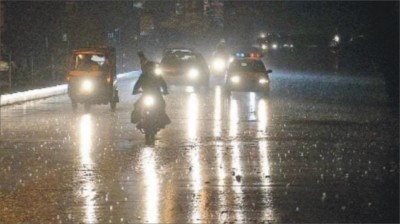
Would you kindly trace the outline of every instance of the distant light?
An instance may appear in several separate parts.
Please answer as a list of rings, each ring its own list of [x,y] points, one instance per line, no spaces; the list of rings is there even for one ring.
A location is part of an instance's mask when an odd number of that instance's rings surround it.
[[[245,54],[243,53],[237,53],[236,56],[239,57],[245,57]]]
[[[268,48],[267,45],[263,44],[262,43],[261,47],[264,51],[265,50]]]
[[[272,47],[273,49],[277,49],[278,47],[278,45],[277,44],[273,44]]]
[[[339,35],[335,35],[334,37],[334,41],[339,42],[340,40],[340,39]]]

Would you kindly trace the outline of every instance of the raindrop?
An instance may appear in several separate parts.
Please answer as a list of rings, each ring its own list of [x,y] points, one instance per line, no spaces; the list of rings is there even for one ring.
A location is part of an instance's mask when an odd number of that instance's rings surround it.
[[[346,206],[343,205],[341,208],[343,211],[346,209]]]
[[[299,207],[296,207],[296,212],[299,212]]]
[[[114,210],[113,209],[113,206],[111,204],[110,206],[110,211]]]
[[[322,195],[322,196],[321,200],[324,201],[326,200],[326,194],[325,191]]]

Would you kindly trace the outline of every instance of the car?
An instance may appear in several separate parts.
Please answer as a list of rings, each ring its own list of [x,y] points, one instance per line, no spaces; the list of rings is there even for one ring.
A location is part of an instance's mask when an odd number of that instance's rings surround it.
[[[231,63],[230,63],[225,76],[225,84],[224,88],[226,93],[229,95],[232,91],[241,92],[256,92],[261,94],[265,96],[269,96],[270,86],[270,81],[269,74],[273,70],[267,70],[263,62],[259,53],[237,53],[236,56]]]
[[[193,49],[187,48],[172,48],[164,51],[159,67],[164,78],[168,84],[190,86],[197,88],[204,87],[209,88],[210,70],[208,64],[202,55],[202,54]]]

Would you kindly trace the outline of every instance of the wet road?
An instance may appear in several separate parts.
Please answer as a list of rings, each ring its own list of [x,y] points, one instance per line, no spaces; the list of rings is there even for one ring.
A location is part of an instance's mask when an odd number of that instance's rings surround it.
[[[167,110],[173,123],[159,133],[154,147],[144,146],[144,136],[129,123],[132,105],[136,98],[130,94],[134,79],[122,80],[119,85],[121,101],[113,114],[108,106],[93,106],[88,114],[81,107],[74,114],[67,95],[1,108],[0,173],[0,222],[9,223],[21,222],[36,223],[262,223],[328,223],[369,222],[390,223],[399,222],[399,167],[398,118],[393,116],[385,105],[386,97],[382,80],[378,77],[293,72],[275,69],[271,76],[272,84],[271,97],[264,99],[248,93],[235,93],[228,99],[221,94],[221,88],[215,85],[210,92],[189,93],[178,87],[171,87],[170,94],[166,98]]]

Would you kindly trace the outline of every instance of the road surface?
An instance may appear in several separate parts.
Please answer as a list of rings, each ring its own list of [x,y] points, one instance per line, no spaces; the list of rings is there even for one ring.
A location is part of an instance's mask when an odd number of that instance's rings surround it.
[[[130,95],[135,79],[127,79],[119,82],[120,100],[116,112],[111,112],[109,105],[93,106],[88,114],[81,107],[73,113],[68,96],[64,95],[16,105],[1,107],[0,158],[0,223],[238,223],[348,223],[360,222],[397,223],[399,219],[399,157],[398,120],[387,107],[383,81],[379,76],[308,72],[275,69],[271,76],[271,96],[264,99],[250,93],[233,93],[230,98],[224,97],[220,86],[213,85],[208,92],[190,93],[179,87],[172,86],[166,100],[168,114],[173,122],[158,134],[155,145],[151,147],[144,145],[144,137],[130,122],[130,112],[137,97]]]

